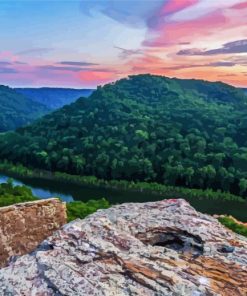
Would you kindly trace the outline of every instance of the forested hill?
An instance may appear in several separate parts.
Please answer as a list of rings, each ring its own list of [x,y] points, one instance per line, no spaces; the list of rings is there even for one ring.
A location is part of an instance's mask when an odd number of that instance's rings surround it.
[[[10,133],[0,137],[0,157],[34,167],[67,172],[75,174],[94,175],[101,178],[153,181],[173,185],[219,189],[245,195],[247,187],[247,96],[240,90],[220,82],[213,83],[204,81],[171,79],[165,77],[148,75],[137,75],[100,87],[87,99],[79,99],[74,103],[48,115],[28,127],[19,129],[16,133]]]
[[[0,85],[0,132],[4,132],[8,130],[16,129],[16,128],[24,125],[29,124],[36,119],[47,113],[48,113],[49,109],[45,106],[37,102],[32,101],[23,95],[18,93],[13,89],[6,86]]]
[[[88,97],[94,91],[91,89],[79,89],[63,88],[59,88],[43,87],[41,88],[16,88],[16,91],[35,101],[36,101],[45,105],[49,108],[52,109],[56,109],[60,108],[65,105],[69,104],[77,100],[78,98],[83,97]]]

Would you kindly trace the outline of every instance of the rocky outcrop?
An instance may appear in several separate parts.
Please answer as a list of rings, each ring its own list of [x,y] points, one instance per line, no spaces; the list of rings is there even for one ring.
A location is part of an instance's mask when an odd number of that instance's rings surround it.
[[[50,296],[61,295],[71,296],[90,295],[125,296],[123,295],[159,296],[164,295],[171,296],[230,295],[247,295],[247,242],[245,238],[237,235],[225,228],[215,218],[196,212],[185,200],[165,200],[159,202],[122,204],[106,210],[101,210],[83,220],[77,220],[66,225],[41,244],[36,251],[28,255],[23,256],[0,271],[0,295]]]
[[[41,200],[32,202],[28,202],[0,208],[0,265],[1,267],[5,265],[11,256],[21,255],[26,254],[34,250],[44,239],[48,237],[56,230],[66,223],[66,210],[65,205],[60,200],[53,198],[55,199]]]

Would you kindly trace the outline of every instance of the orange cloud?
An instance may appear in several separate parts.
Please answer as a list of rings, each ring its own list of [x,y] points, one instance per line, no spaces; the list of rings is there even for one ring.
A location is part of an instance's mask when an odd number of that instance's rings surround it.
[[[100,72],[88,71],[86,72],[82,72],[78,73],[78,76],[81,81],[89,82],[93,82],[99,84],[107,83],[108,82],[116,79],[116,75],[114,73],[108,72]]]

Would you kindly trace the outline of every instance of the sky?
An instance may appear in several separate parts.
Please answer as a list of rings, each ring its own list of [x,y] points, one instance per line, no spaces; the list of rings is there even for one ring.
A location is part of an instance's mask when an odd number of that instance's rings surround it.
[[[151,73],[170,77],[202,79],[212,81],[222,81],[240,87],[247,87],[247,0],[92,0],[88,1],[76,0],[0,0],[0,83],[14,87],[28,87],[53,86],[83,88],[92,88],[134,74]]]

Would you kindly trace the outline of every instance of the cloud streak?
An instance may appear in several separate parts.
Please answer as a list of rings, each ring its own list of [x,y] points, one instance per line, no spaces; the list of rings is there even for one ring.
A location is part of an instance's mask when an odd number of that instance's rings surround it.
[[[11,68],[0,68],[0,74],[15,74],[19,72],[15,69]]]
[[[175,70],[180,70],[185,69],[194,68],[213,67],[217,68],[218,67],[234,67],[236,64],[234,62],[220,61],[218,62],[214,62],[202,64],[193,64],[177,65],[169,67],[164,67],[164,69]]]
[[[75,67],[71,66],[63,66],[47,65],[44,65],[36,67],[37,69],[47,71],[61,71],[78,72],[86,72],[90,71],[95,72],[103,72],[116,73],[116,71],[115,69],[105,68],[84,67],[76,66]]]
[[[18,55],[24,56],[26,55],[30,55],[34,56],[37,55],[39,56],[44,55],[54,50],[52,49],[54,48],[33,48],[29,49],[15,53]]]
[[[180,55],[204,55],[202,56],[211,55],[227,54],[240,53],[247,53],[247,39],[242,39],[244,40],[239,40],[223,44],[223,46],[219,48],[209,50],[191,49],[180,50],[177,54]]]
[[[49,71],[65,71],[78,72],[82,71],[82,69],[78,67],[68,67],[70,66],[66,67],[59,66],[49,65],[45,65],[37,67],[39,69]]]
[[[143,54],[143,50],[139,49],[126,49],[121,47],[115,46],[113,46],[117,49],[121,51],[119,55],[120,58],[124,60],[137,55],[141,55]]]
[[[57,64],[59,64],[63,65],[78,66],[91,66],[100,65],[96,63],[95,63],[80,61],[62,61]]]
[[[12,64],[12,63],[4,61],[0,61],[0,66],[7,66]]]

